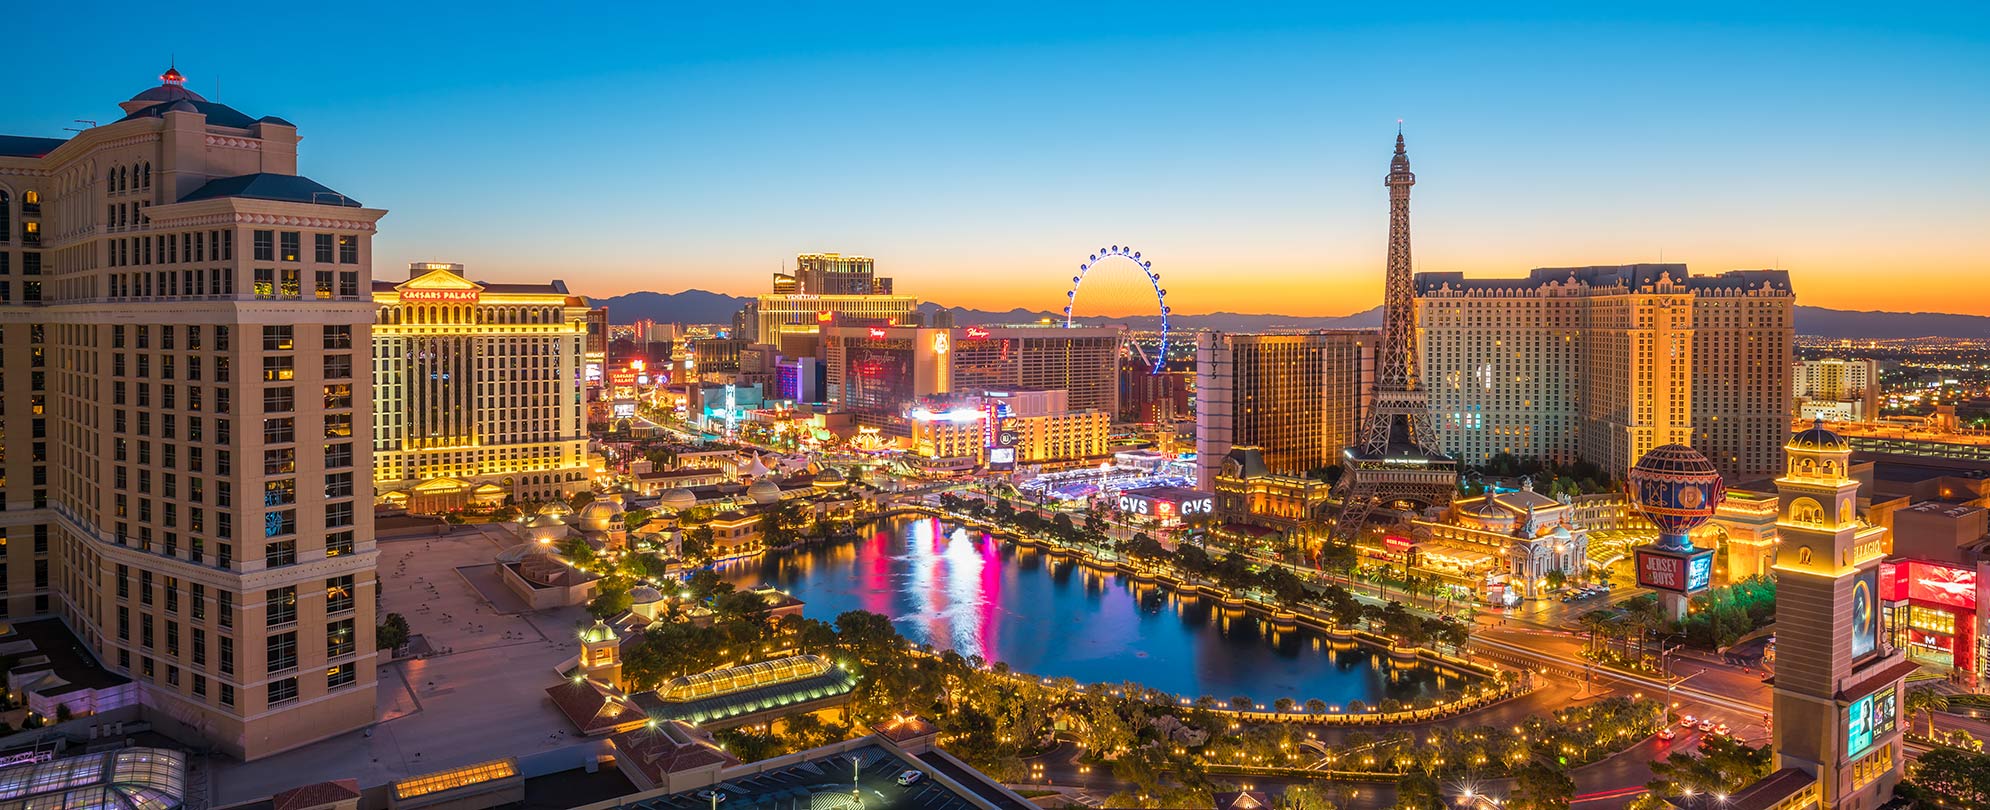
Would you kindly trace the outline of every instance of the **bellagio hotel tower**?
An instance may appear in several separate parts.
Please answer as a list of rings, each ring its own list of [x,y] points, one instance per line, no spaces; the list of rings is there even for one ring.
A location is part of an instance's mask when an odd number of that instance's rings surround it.
[[[121,116],[65,139],[0,136],[0,493],[4,501],[0,609],[6,617],[59,616],[107,668],[134,679],[146,718],[169,733],[206,739],[229,754],[253,759],[366,725],[375,717],[375,555],[370,504],[370,240],[383,214],[298,174],[298,129],[280,117],[256,117],[201,97],[170,69],[158,84],[121,103]]]

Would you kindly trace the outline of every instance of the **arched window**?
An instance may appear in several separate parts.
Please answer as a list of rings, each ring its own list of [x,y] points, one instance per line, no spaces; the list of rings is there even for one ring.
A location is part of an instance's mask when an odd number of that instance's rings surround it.
[[[9,195],[4,189],[0,189],[0,245],[11,241],[11,223],[9,201]]]
[[[106,182],[107,192],[114,192],[118,190],[117,185],[119,169],[114,166],[107,169]]]
[[[1821,525],[1825,523],[1825,511],[1819,503],[1813,499],[1804,496],[1792,502],[1789,511],[1789,517],[1794,522]]]
[[[149,189],[152,185],[151,170],[149,162],[142,163],[142,187]]]

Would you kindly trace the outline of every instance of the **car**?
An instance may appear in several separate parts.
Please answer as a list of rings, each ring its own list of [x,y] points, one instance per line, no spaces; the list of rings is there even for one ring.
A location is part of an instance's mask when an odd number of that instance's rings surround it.
[[[1664,741],[1670,741],[1676,738],[1677,734],[1671,727],[1664,727],[1659,729],[1656,735],[1659,740]]]
[[[897,783],[902,786],[909,786],[918,782],[923,778],[923,773],[917,770],[909,769],[899,774],[897,778]]]
[[[1715,726],[1714,721],[1710,720],[1703,720],[1697,725],[1698,730],[1704,733],[1712,732]]]
[[[722,803],[726,801],[729,796],[725,792],[713,789],[705,789],[700,791],[695,795],[701,800],[710,803]]]
[[[1697,722],[1694,716],[1689,714],[1685,715],[1682,715],[1679,723],[1680,727],[1687,728],[1693,727]]]
[[[1730,734],[1730,729],[1728,725],[1724,723],[1719,723],[1712,732],[1720,736],[1726,736]]]

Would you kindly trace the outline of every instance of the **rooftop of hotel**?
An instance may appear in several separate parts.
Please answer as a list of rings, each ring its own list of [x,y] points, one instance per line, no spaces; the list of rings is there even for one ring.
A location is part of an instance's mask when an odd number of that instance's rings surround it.
[[[856,786],[864,793],[863,806],[872,810],[969,810],[978,806],[970,795],[1004,810],[1036,810],[1033,806],[937,751],[920,757],[895,754],[878,743],[803,760],[760,773],[737,773],[745,768],[721,771],[722,780],[712,788],[724,797],[721,807],[820,807],[817,799],[844,800]],[[626,803],[635,810],[706,810],[714,802],[698,788]],[[906,786],[897,784],[899,774],[916,769],[930,776]],[[631,732],[629,738],[646,732]]]
[[[1534,268],[1523,278],[1466,278],[1462,272],[1425,272],[1415,274],[1415,284],[1419,295],[1449,291],[1524,292],[1554,285],[1572,285],[1594,290],[1617,288],[1628,290],[1650,288],[1667,279],[1690,290],[1761,291],[1787,292],[1791,289],[1788,272],[1784,270],[1734,270],[1712,275],[1691,275],[1685,263],[1640,263],[1625,265]]]

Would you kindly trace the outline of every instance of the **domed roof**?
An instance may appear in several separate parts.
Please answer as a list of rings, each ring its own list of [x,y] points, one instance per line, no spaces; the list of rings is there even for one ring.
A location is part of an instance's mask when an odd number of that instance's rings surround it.
[[[1641,472],[1668,476],[1691,475],[1718,475],[1717,469],[1705,456],[1687,445],[1669,444],[1655,448],[1644,455],[1634,466],[1632,471],[1634,475]]]
[[[174,66],[160,76],[160,85],[141,92],[130,99],[131,101],[152,103],[184,100],[200,102],[207,101],[203,97],[185,87],[185,77]]]
[[[662,601],[664,597],[657,589],[644,585],[632,588],[629,592],[632,604],[637,605],[655,604]]]
[[[590,519],[611,518],[617,515],[622,511],[618,504],[606,499],[597,499],[584,506],[577,515],[582,519],[586,520]]]
[[[1810,428],[1796,433],[1791,437],[1788,446],[1794,449],[1810,450],[1841,451],[1850,449],[1848,442],[1839,435],[1823,427],[1823,420],[1820,418],[1815,420]]]
[[[526,519],[522,524],[526,528],[530,529],[556,527],[566,525],[558,516],[543,511]]]
[[[687,488],[677,487],[664,492],[659,500],[659,507],[680,511],[687,510],[697,505],[697,496]]]
[[[539,514],[557,517],[562,517],[573,514],[571,508],[561,500],[555,499],[546,504],[539,510]]]
[[[834,467],[823,467],[814,477],[814,482],[818,484],[831,485],[847,483],[846,477]]]
[[[746,493],[751,500],[758,504],[770,504],[780,499],[781,493],[780,487],[770,479],[760,479],[747,488]]]

